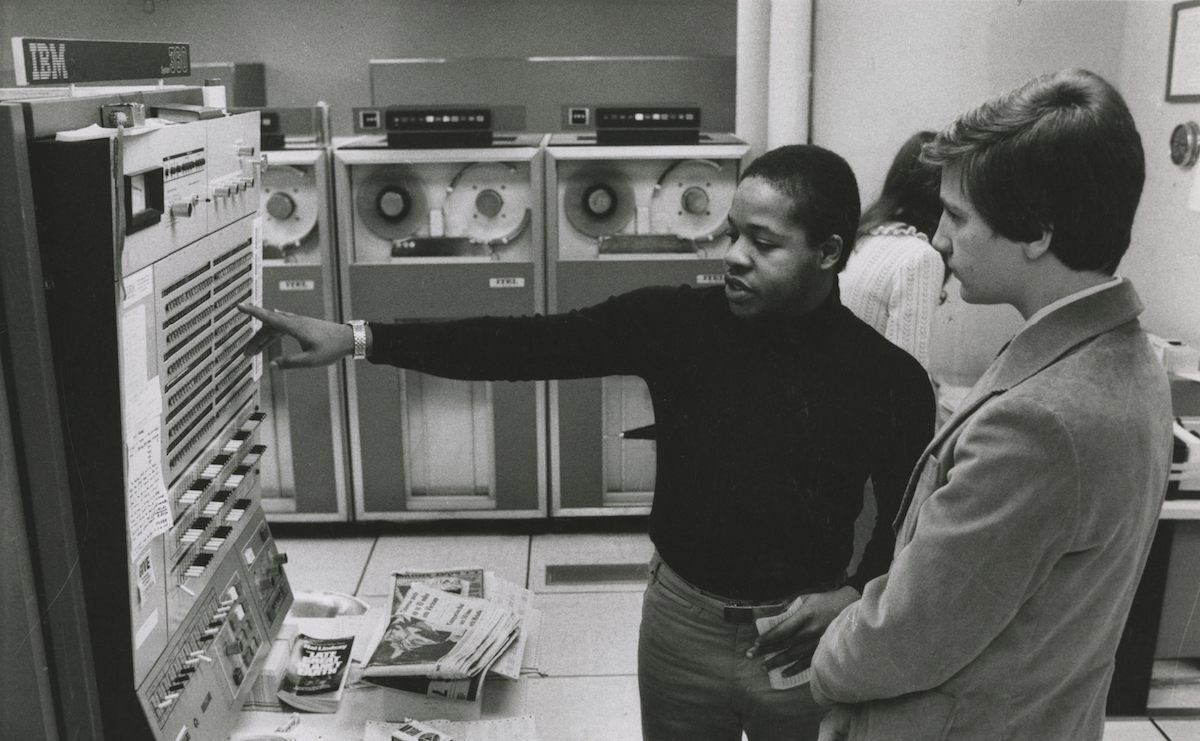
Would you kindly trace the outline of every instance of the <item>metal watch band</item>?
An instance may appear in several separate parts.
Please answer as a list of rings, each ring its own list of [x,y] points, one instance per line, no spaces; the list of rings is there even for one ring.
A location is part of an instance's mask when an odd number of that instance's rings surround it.
[[[367,350],[366,322],[363,320],[351,320],[346,323],[352,328],[353,334],[353,358],[356,360],[365,359]]]

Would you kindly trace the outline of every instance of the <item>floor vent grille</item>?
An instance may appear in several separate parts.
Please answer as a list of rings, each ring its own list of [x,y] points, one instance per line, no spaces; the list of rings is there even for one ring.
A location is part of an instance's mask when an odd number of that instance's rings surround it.
[[[545,581],[546,586],[562,585],[647,583],[649,574],[648,563],[638,564],[570,564],[546,566]]]

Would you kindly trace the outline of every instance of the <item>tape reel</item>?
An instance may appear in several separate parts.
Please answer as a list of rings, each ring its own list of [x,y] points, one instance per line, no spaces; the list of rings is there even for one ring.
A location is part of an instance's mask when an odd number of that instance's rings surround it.
[[[581,169],[568,179],[564,190],[562,207],[568,222],[581,233],[593,237],[603,237],[615,234],[625,227],[633,217],[636,209],[633,187],[625,174],[615,169],[599,167]]]
[[[656,185],[650,206],[650,223],[652,234],[673,234],[683,239],[702,241],[711,240],[724,233],[727,218],[737,186],[735,173],[715,161],[695,159],[678,161],[665,171]]]
[[[384,239],[393,240],[409,237],[428,221],[429,213],[425,184],[416,172],[402,165],[389,165],[375,168],[359,186],[355,199],[355,211],[371,232]]]
[[[514,166],[499,162],[471,163],[459,171],[448,186],[443,208],[447,236],[464,237],[477,244],[505,244],[519,236],[529,223],[531,204],[531,185]]]
[[[263,192],[266,216],[263,225],[263,240],[265,245],[283,248],[298,244],[314,230],[318,217],[318,201],[316,187],[309,173],[299,168],[288,166],[273,166],[263,172]]]

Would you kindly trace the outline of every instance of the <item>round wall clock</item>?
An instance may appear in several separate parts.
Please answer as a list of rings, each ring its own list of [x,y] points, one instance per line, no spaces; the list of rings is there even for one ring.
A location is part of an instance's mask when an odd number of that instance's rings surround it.
[[[1183,169],[1188,169],[1195,164],[1200,153],[1200,127],[1194,122],[1189,121],[1174,128],[1170,138],[1171,161]]]

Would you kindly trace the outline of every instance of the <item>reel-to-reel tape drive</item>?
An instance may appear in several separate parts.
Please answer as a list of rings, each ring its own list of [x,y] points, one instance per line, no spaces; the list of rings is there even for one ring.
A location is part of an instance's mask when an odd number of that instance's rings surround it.
[[[300,263],[309,264],[321,262],[317,243],[319,214],[322,207],[318,194],[326,183],[318,183],[316,169],[303,162],[288,164],[274,161],[263,177],[264,212],[264,259],[281,260],[286,263]]]
[[[737,184],[737,164],[711,159],[691,158],[675,160],[629,160],[623,161],[561,160],[556,176],[559,180],[559,260],[593,259],[601,255],[692,255],[702,258],[720,258],[725,246],[725,221]]]
[[[327,259],[328,245],[332,238],[329,198],[330,180],[326,159],[329,145],[329,109],[325,103],[309,108],[263,108],[235,110],[256,110],[260,113],[262,148],[269,153],[270,166],[263,174],[262,183],[263,243],[264,259],[289,264],[319,264]]]
[[[368,135],[335,149],[335,176],[342,257],[343,316],[381,321],[406,321],[492,315],[517,315],[544,311],[543,135],[486,133],[473,120],[465,127],[460,119],[482,115],[474,111],[442,111],[420,131],[409,121],[425,121],[425,116],[399,115],[399,109],[355,109],[356,129]],[[512,518],[546,515],[545,384],[455,381],[368,363],[356,363],[348,369],[348,411],[357,513],[367,519],[430,519],[458,516]]]
[[[419,167],[401,163],[382,165],[370,169],[356,186],[354,200],[354,219],[367,230],[360,237],[358,254],[366,261],[412,257],[482,257],[500,259],[521,259],[515,252],[526,245],[518,242],[531,228],[534,195],[528,164],[500,161],[461,163],[426,163]]]
[[[298,152],[274,152],[264,184],[265,304],[305,314],[379,321],[412,321],[570,311],[644,285],[721,284],[728,212],[748,145],[731,136],[698,132],[698,112],[648,111],[621,110],[609,116],[619,129],[576,134],[502,134],[485,129],[491,115],[483,109],[359,108],[353,112],[358,137],[335,142],[332,158],[338,237],[336,277],[340,295],[333,310],[292,308],[322,276],[275,278],[271,270],[323,270],[330,262],[319,238],[327,222],[310,196],[321,173],[286,159]],[[524,518],[547,515],[634,514],[648,511],[654,485],[653,409],[644,382],[634,377],[542,383],[459,382],[365,362],[345,366],[345,452],[355,515],[359,519]],[[282,457],[303,425],[292,385],[293,370],[286,380],[292,430],[277,432]],[[279,490],[302,489],[299,467],[292,474],[280,467]],[[676,126],[668,132],[644,123],[655,115]]]
[[[264,307],[337,321],[341,312],[337,302],[337,275],[330,162],[329,111],[325,103],[309,108],[257,108],[268,166],[261,175],[261,195]],[[349,519],[349,489],[342,375],[340,364],[325,368],[282,370],[266,365],[260,385],[262,396],[272,411],[261,433],[270,445],[261,463],[264,507],[272,521],[333,521]],[[294,339],[286,338],[267,351],[269,357],[299,351]]]
[[[612,295],[648,285],[713,285],[723,283],[723,257],[729,243],[725,225],[748,146],[731,135],[692,133],[695,144],[638,144],[638,131],[631,127],[608,136],[622,145],[599,144],[597,134],[555,134],[546,147],[546,200],[554,210],[547,223],[548,312],[562,312],[598,303]],[[644,381],[633,376],[551,382],[550,386],[551,512],[556,515],[638,514],[648,513],[654,485],[655,457],[652,404]],[[681,140],[686,132],[649,130],[646,141]],[[641,120],[675,119],[676,113],[669,110],[647,110]],[[622,110],[620,115],[632,118],[642,113]]]

